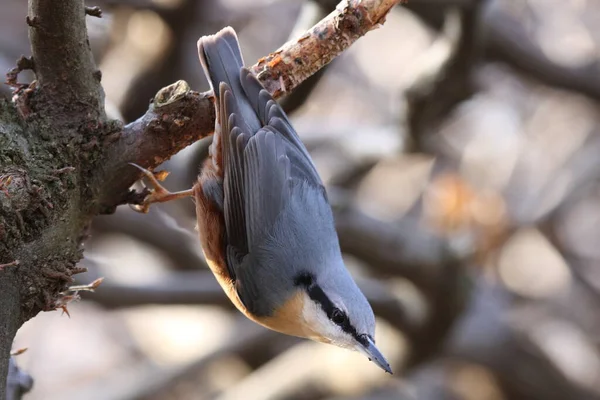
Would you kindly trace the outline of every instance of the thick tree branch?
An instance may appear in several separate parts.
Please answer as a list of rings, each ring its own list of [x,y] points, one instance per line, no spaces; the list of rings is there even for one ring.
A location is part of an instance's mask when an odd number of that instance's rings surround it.
[[[9,349],[16,331],[21,324],[42,310],[54,310],[60,302],[61,293],[81,269],[75,266],[82,254],[81,243],[85,237],[85,227],[97,212],[96,193],[88,178],[101,154],[98,149],[108,135],[121,127],[105,119],[103,93],[94,65],[88,41],[83,0],[29,0],[28,22],[34,62],[20,65],[17,69],[33,67],[37,78],[28,88],[18,88],[12,103],[0,101],[0,178],[3,187],[0,196],[0,264],[10,264],[18,260],[18,265],[0,268],[0,399],[4,398]]]
[[[140,200],[124,194],[132,183],[140,177],[140,172],[126,164],[131,161],[151,170],[191,143],[211,134],[214,128],[214,107],[209,93],[199,94],[190,90],[186,83],[181,81],[159,91],[146,115],[123,128],[121,135],[113,145],[102,175],[97,180],[107,182],[102,191],[101,201],[104,211],[109,212],[118,204]],[[280,49],[261,59],[251,69],[267,89],[277,98],[294,90],[297,86],[340,54],[359,38],[382,24],[387,14],[401,0],[346,0],[339,5],[337,9],[296,40],[284,44]]]
[[[109,148],[105,165],[97,179],[100,184],[105,183],[100,200],[105,207],[104,212],[111,212],[116,205],[128,202],[135,203],[134,199],[126,196],[128,188],[139,178],[139,171],[126,163],[132,162],[145,167],[154,168],[187,146],[212,133],[214,126],[215,113],[210,93],[198,93],[191,90],[185,81],[179,81],[158,92],[145,115],[125,127],[117,141]]]
[[[29,4],[27,22],[30,27],[29,32],[37,80],[44,104],[39,110],[56,116],[56,111],[71,110],[68,114],[80,119],[78,113],[72,110],[86,110],[91,113],[88,118],[104,116],[104,95],[100,83],[100,73],[96,69],[89,43],[84,15],[86,13],[83,0],[65,0],[61,1],[45,0],[31,0]]]

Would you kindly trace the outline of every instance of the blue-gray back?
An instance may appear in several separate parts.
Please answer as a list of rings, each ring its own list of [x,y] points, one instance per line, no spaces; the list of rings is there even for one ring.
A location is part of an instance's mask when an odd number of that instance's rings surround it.
[[[229,273],[236,281],[240,298],[251,312],[257,316],[268,315],[291,294],[294,275],[301,271],[315,271],[327,264],[333,264],[347,275],[342,263],[332,215],[321,180],[307,151],[281,108],[253,75],[243,65],[241,54],[234,31],[225,29],[218,34],[203,40],[200,46],[201,60],[215,92],[218,119],[220,127],[219,140],[223,156],[224,178],[222,196],[223,211],[226,229],[226,250]],[[258,290],[267,278],[271,289],[268,293]]]

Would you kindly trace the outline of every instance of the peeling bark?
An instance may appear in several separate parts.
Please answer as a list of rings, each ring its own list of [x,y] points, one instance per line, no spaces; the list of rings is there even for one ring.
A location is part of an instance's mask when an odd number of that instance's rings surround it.
[[[349,0],[339,4],[335,10],[308,31],[295,40],[287,43],[276,51],[261,59],[251,69],[265,87],[276,98],[283,96],[294,89],[301,83],[329,63],[357,40],[368,32],[381,26],[385,21],[385,17],[392,7],[398,4],[400,0],[381,0],[377,1]]]

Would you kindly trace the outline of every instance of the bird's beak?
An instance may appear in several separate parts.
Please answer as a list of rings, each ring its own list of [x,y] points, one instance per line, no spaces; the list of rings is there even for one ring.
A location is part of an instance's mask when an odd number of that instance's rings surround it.
[[[377,348],[374,343],[371,339],[367,337],[364,345],[361,343],[357,344],[356,349],[361,353],[368,357],[370,361],[372,361],[378,366],[386,372],[390,374],[393,374],[389,364],[385,358]]]

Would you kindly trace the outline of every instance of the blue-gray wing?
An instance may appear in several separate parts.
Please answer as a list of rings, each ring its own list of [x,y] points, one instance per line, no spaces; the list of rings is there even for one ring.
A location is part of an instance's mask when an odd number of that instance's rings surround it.
[[[241,82],[247,98],[256,112],[263,127],[250,138],[244,150],[244,174],[243,181],[245,196],[246,233],[250,249],[258,244],[273,226],[281,211],[289,204],[291,192],[290,187],[293,181],[305,182],[318,187],[322,186],[321,180],[307,151],[279,105],[273,100],[271,96],[248,70],[242,69]]]
[[[228,243],[235,250],[229,250],[240,259],[262,240],[272,227],[283,209],[289,204],[290,186],[292,181],[306,182],[318,187],[322,186],[320,178],[308,153],[280,107],[249,71],[242,69],[241,76],[241,85],[244,91],[242,95],[237,95],[225,84],[221,84],[221,112],[228,118],[222,129],[222,144],[224,165],[224,209]],[[261,127],[255,132],[248,131],[248,127],[253,125],[240,117],[240,102],[247,102],[255,112]],[[238,264],[233,260],[232,265]]]
[[[309,155],[282,109],[249,70],[244,68],[241,54],[235,33],[231,28],[226,28],[215,35],[203,38],[199,43],[199,54],[205,71],[215,92],[219,134],[219,142],[223,159],[223,209],[226,231],[226,250],[229,273],[234,280],[241,268],[248,269],[255,267],[250,260],[254,248],[263,242],[284,210],[289,207],[293,186],[299,183],[312,187],[324,196],[321,180]],[[259,301],[259,293],[246,292],[241,296],[247,307],[251,309],[253,301]],[[243,276],[252,276],[249,270]]]

